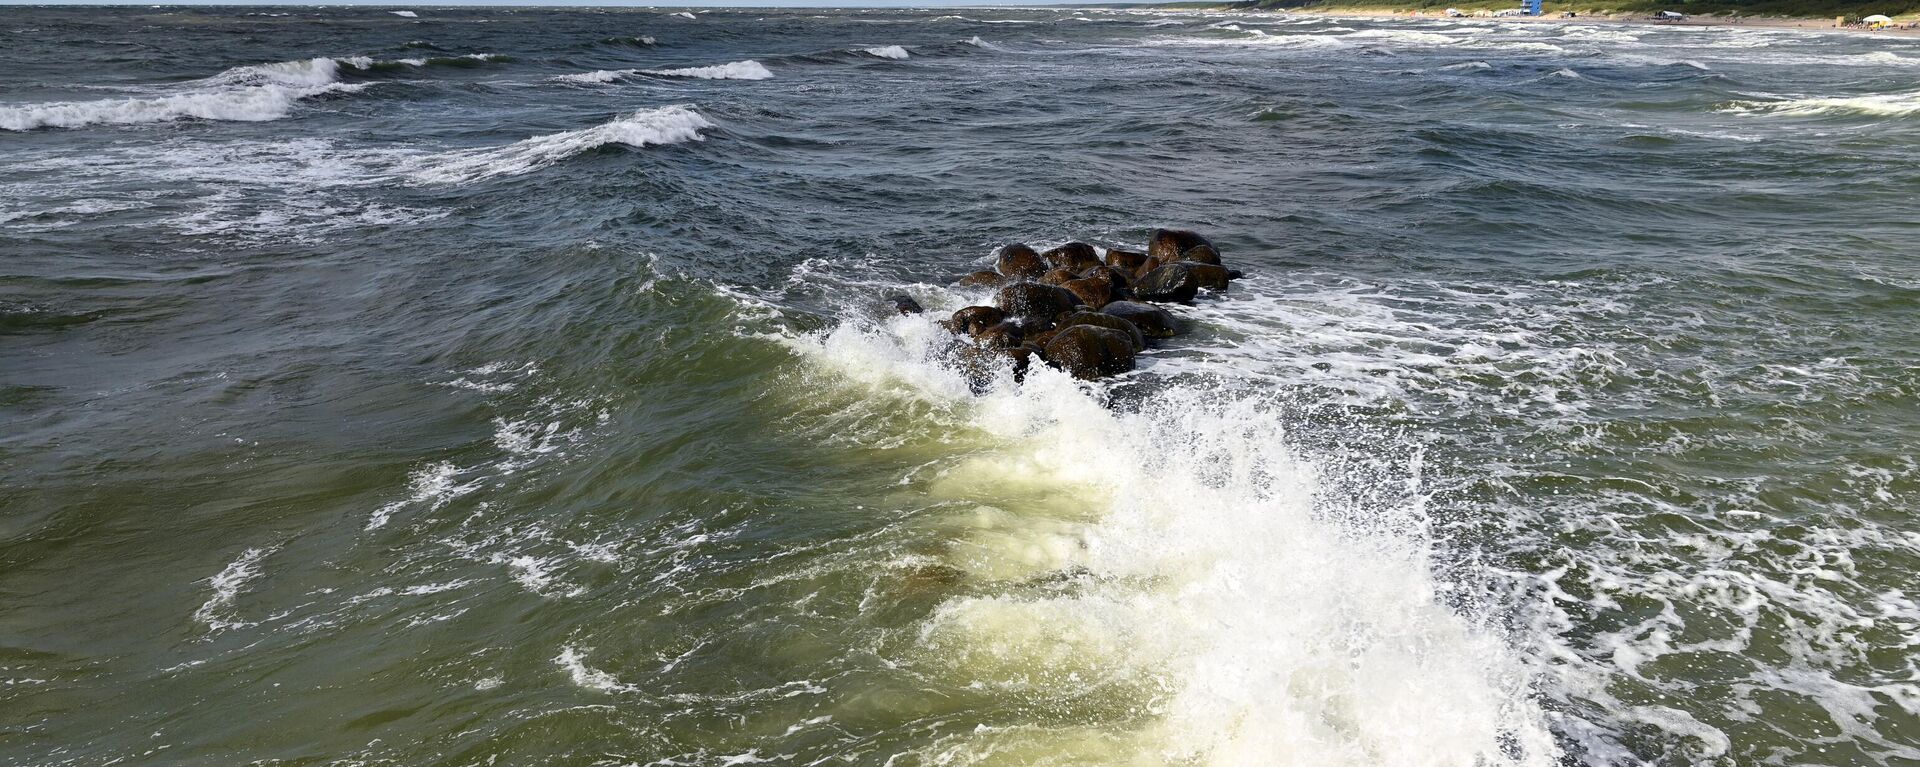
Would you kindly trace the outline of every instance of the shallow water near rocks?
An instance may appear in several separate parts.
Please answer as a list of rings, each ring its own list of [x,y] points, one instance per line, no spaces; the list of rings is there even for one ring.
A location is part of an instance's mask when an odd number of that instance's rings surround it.
[[[699,12],[475,9],[6,9],[0,28],[0,764],[1840,765],[1920,763],[1915,435],[1920,432],[1920,279],[1914,277],[1920,46],[1911,40],[1753,30],[1051,10]],[[1009,241],[1137,246],[1159,224],[1200,229],[1247,278],[1179,312],[1191,331],[1142,355],[1139,370],[1093,387],[1048,371],[978,390],[937,360],[947,335],[927,316],[892,317],[883,299],[904,291],[939,315],[985,297],[944,287]]]

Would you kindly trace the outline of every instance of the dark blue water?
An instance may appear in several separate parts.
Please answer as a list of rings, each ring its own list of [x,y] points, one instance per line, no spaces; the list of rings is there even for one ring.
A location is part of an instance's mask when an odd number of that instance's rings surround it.
[[[1843,765],[1920,763],[1919,633],[1920,279],[1913,275],[1920,183],[1920,41],[1773,30],[1047,10],[881,11],[419,9],[412,18],[376,8],[20,9],[0,11],[0,756],[4,764]],[[941,361],[946,335],[927,316],[890,317],[881,299],[905,291],[940,315],[985,297],[948,286],[1009,241],[1137,246],[1162,224],[1204,231],[1246,279],[1178,312],[1191,331],[1144,354],[1137,372],[1092,385],[1047,371],[980,389]]]

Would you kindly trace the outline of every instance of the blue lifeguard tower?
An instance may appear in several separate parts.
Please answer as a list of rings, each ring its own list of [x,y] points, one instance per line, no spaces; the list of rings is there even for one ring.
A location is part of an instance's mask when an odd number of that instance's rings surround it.
[[[1523,8],[1526,15],[1533,16],[1539,16],[1543,14],[1542,0],[1523,0]]]

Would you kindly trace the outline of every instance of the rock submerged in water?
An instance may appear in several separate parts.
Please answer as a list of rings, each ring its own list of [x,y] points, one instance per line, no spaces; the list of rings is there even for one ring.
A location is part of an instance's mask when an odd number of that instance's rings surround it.
[[[1007,282],[1008,278],[998,272],[989,270],[982,270],[965,275],[954,283],[959,287],[999,287]]]
[[[1109,304],[1102,309],[1102,313],[1124,320],[1135,326],[1147,338],[1171,338],[1181,332],[1180,325],[1170,312],[1153,305],[1131,301],[1118,301]]]
[[[914,299],[910,296],[904,295],[896,295],[888,299],[896,311],[902,315],[919,314],[926,310]]]
[[[1117,298],[1116,290],[1112,284],[1105,280],[1097,278],[1081,278],[1068,281],[1060,286],[1071,293],[1086,306],[1097,310]]]
[[[1126,334],[1112,328],[1082,324],[1063,328],[1048,341],[1044,353],[1045,360],[1083,381],[1133,370],[1135,363],[1134,347]]]
[[[995,302],[997,306],[1008,314],[1030,324],[1050,326],[1058,315],[1071,309],[1081,302],[1074,294],[1060,287],[1033,282],[1021,282],[1005,286],[998,291]]]
[[[996,307],[986,306],[969,306],[956,311],[946,325],[951,332],[973,336],[988,328],[1003,322],[1007,317],[1005,312]]]
[[[1161,302],[1188,303],[1195,298],[1200,288],[1200,277],[1194,273],[1195,263],[1175,262],[1158,267],[1140,277],[1135,281],[1133,289],[1136,296],[1144,301]]]
[[[1223,292],[1242,272],[1226,267],[1217,246],[1205,237],[1188,230],[1154,229],[1143,252],[1108,247],[1103,258],[1094,246],[1076,240],[1041,253],[1020,242],[998,249],[994,269],[973,272],[955,281],[959,287],[996,289],[993,306],[966,306],[941,324],[971,342],[958,344],[959,360],[978,384],[992,377],[991,369],[1012,367],[1015,381],[1023,380],[1035,358],[1085,381],[1134,369],[1136,354],[1148,348],[1149,339],[1167,339],[1184,331],[1177,317],[1154,303],[1192,303],[1202,291]],[[894,297],[894,309],[904,314],[918,310],[909,296]]]
[[[1147,349],[1147,339],[1142,330],[1131,322],[1120,317],[1096,311],[1078,310],[1062,317],[1059,324],[1063,328],[1079,325],[1090,325],[1109,328],[1127,335],[1136,353]]]

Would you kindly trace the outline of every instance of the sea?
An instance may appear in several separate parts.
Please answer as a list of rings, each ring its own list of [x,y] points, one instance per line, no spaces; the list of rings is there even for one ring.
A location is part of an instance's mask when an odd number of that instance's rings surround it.
[[[0,7],[0,764],[23,767],[131,765],[1441,767],[1919,765],[1920,754],[1920,39],[1779,29],[1077,8],[860,9]],[[959,368],[940,318],[992,295],[953,284],[1009,243],[1139,248],[1156,226],[1200,231],[1244,278],[1172,311],[1187,328],[1111,379]]]

